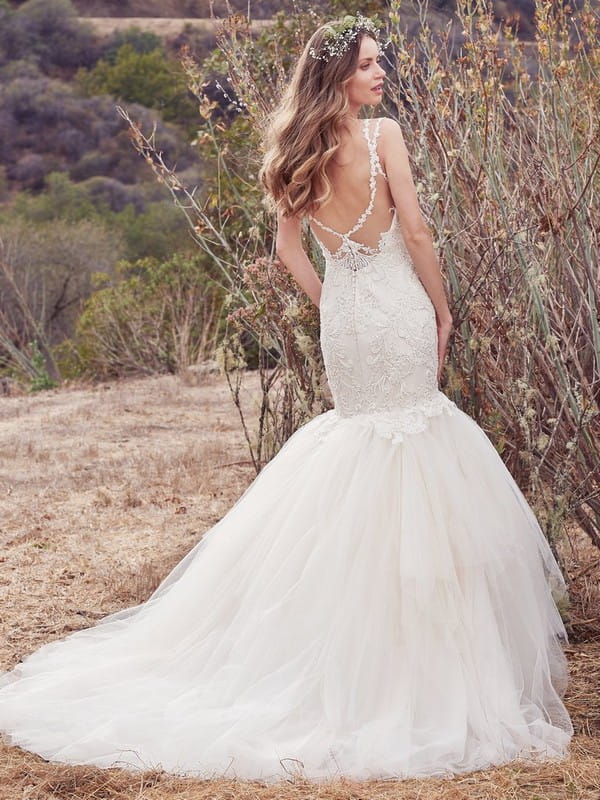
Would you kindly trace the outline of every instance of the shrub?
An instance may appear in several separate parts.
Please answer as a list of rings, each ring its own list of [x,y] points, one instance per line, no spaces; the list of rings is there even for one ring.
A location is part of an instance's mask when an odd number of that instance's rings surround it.
[[[92,201],[81,185],[72,183],[66,174],[59,172],[52,172],[47,175],[45,192],[33,196],[23,192],[19,194],[14,203],[13,210],[14,214],[32,223],[46,223],[56,220],[62,220],[68,222],[77,222],[97,216],[97,211]]]
[[[166,57],[164,51],[160,48],[147,52],[137,52],[132,44],[124,44],[118,50],[113,62],[106,60],[100,60],[92,70],[81,70],[78,74],[78,82],[82,92],[87,96],[107,94],[125,103],[135,103],[158,110],[165,121],[176,121],[180,124],[192,129],[197,121],[197,110],[188,92],[186,81],[179,63]]]
[[[29,153],[18,160],[11,169],[7,173],[11,179],[17,181],[24,189],[39,190],[44,186],[46,174],[50,172],[53,168],[55,163],[51,157],[33,153]]]
[[[145,208],[146,204],[143,187],[138,185],[127,185],[113,178],[101,176],[95,176],[82,183],[78,187],[100,212],[104,210],[108,211],[119,212],[128,206],[133,208],[136,215],[141,213]]]
[[[312,416],[316,408],[323,411],[330,407],[330,399],[320,378],[323,373],[322,355],[318,344],[319,336],[318,315],[309,299],[299,294],[290,274],[278,261],[263,257],[245,265],[242,278],[245,294],[245,304],[239,304],[230,294],[228,301],[227,331],[218,351],[218,360],[227,377],[246,437],[254,467],[258,471],[304,421]],[[261,379],[262,397],[259,409],[257,432],[254,436],[247,421],[242,402],[241,370],[249,366],[258,368]]]
[[[123,46],[128,45],[138,54],[145,54],[163,50],[163,44],[161,38],[149,31],[144,31],[134,26],[132,26],[126,29],[114,32],[106,46],[103,53],[103,59],[112,65],[117,61],[119,52]]]
[[[106,284],[91,295],[78,322],[72,349],[80,371],[98,378],[118,377],[135,374],[151,374],[180,371],[213,355],[219,330],[223,293],[207,274],[200,259],[176,256],[164,262],[149,258],[133,262],[120,262],[115,280],[105,279]]]
[[[214,49],[216,45],[216,38],[214,30],[188,23],[187,22],[182,31],[175,37],[168,42],[169,51],[175,54],[179,54],[183,48],[196,60],[204,60]]]
[[[112,225],[121,232],[129,259],[152,257],[161,260],[166,260],[174,253],[191,253],[194,249],[194,244],[185,220],[167,199],[162,201],[149,203],[141,213],[136,213],[131,204],[112,217]]]
[[[37,392],[53,388],[57,385],[57,381],[53,380],[50,376],[47,369],[46,360],[40,350],[37,342],[33,340],[30,344],[31,359],[30,360],[32,372],[30,379],[30,385],[31,391]]]
[[[0,70],[0,76],[2,83],[6,84],[18,78],[23,78],[36,79],[43,76],[35,59],[30,56],[19,59],[10,61],[3,66]]]
[[[15,60],[27,57],[33,58],[44,72],[51,73],[58,68],[72,69],[83,66],[92,66],[99,56],[96,42],[92,29],[78,21],[75,10],[69,0],[28,0],[14,11],[2,12],[4,18],[0,20],[0,48],[4,51],[6,60]]]
[[[72,223],[84,220],[94,221],[115,231],[124,248],[122,254],[131,260],[151,256],[165,260],[174,253],[193,249],[193,241],[185,220],[168,199],[155,200],[160,194],[160,187],[155,184],[143,185],[127,185],[110,178],[96,177],[77,183],[71,182],[66,174],[57,171],[46,177],[46,190],[36,195],[21,192],[15,199],[10,210],[3,215],[6,220],[20,219],[35,223],[47,223],[57,219]]]

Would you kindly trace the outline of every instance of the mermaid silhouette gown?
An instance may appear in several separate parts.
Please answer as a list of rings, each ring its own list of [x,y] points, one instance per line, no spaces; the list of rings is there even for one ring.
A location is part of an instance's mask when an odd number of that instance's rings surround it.
[[[108,616],[97,625],[42,647],[0,678],[0,729],[8,740],[53,761],[139,769],[157,767],[178,774],[281,780],[292,774],[318,780],[342,775],[359,779],[439,775],[471,771],[517,759],[563,758],[574,729],[562,701],[568,674],[562,643],[567,638],[554,598],[565,589],[563,577],[532,512],[484,431],[437,388],[435,312],[408,256],[396,215],[375,249],[351,239],[367,219],[383,174],[376,147],[379,124],[364,123],[371,168],[369,207],[333,253],[323,245],[326,267],[321,304],[322,348],[335,408],[314,418],[295,433],[230,510],[181,561],[145,603]]]

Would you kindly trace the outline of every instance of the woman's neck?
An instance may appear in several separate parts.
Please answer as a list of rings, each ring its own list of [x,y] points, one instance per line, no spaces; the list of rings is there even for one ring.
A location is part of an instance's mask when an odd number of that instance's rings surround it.
[[[350,105],[348,112],[348,116],[349,118],[358,119],[360,114],[361,106]]]
[[[352,109],[348,111],[344,117],[344,121],[346,129],[350,132],[354,132],[359,128],[361,121],[360,117],[358,115],[360,111],[360,107],[357,109]]]

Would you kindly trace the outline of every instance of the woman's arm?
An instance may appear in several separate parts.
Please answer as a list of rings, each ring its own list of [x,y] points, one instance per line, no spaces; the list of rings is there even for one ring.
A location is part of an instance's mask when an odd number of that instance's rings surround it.
[[[385,118],[381,123],[380,150],[384,169],[387,175],[389,186],[395,205],[404,240],[418,275],[427,291],[434,306],[439,321],[451,320],[439,263],[434,249],[430,232],[421,211],[410,167],[407,149],[405,145],[400,126],[393,119]]]
[[[277,219],[278,226],[276,240],[276,251],[278,256],[298,284],[305,292],[314,304],[319,308],[321,292],[321,280],[307,256],[302,245],[301,236],[301,220],[296,217],[286,217],[278,210]]]

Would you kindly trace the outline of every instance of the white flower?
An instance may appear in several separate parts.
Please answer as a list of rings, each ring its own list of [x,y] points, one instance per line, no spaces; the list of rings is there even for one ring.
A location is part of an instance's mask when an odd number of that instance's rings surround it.
[[[308,50],[311,57],[318,60],[328,61],[333,57],[338,57],[347,51],[351,43],[363,32],[368,32],[378,40],[378,27],[374,21],[360,14],[356,16],[346,15],[340,22],[328,24],[321,49],[317,52],[313,46]]]
[[[545,450],[549,442],[549,437],[545,434],[540,434],[537,439],[536,446],[538,450]]]

